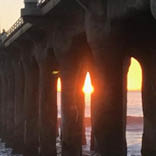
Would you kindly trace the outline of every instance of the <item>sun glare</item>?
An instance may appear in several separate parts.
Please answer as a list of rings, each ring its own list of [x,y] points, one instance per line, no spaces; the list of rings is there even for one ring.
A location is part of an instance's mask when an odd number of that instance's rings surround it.
[[[57,81],[57,92],[61,92],[61,78],[59,77]]]
[[[136,59],[132,58],[131,59],[131,65],[130,65],[127,77],[128,77],[128,82],[127,89],[130,91],[139,91],[141,90],[142,82],[142,71],[141,67],[139,63]]]
[[[92,85],[90,76],[89,72],[87,72],[86,77],[83,88],[83,92],[86,94],[90,94],[94,92],[94,89]]]

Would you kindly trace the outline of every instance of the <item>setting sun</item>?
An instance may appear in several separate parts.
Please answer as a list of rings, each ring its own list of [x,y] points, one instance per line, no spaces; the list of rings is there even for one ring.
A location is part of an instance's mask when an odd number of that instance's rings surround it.
[[[141,67],[139,63],[136,59],[132,58],[131,59],[131,64],[129,68],[128,75],[127,74],[128,82],[127,89],[130,91],[136,91],[141,90],[142,82],[142,72]]]
[[[61,78],[59,77],[57,81],[57,92],[61,92]]]
[[[84,84],[83,91],[85,94],[89,94],[93,93],[94,89],[92,85],[90,76],[89,72],[87,72],[86,77]]]
[[[94,89],[91,82],[91,78],[89,72],[87,72],[83,88],[82,89],[84,93],[85,108],[85,117],[90,117],[91,113],[91,108],[90,110],[91,104],[91,95],[94,91]]]

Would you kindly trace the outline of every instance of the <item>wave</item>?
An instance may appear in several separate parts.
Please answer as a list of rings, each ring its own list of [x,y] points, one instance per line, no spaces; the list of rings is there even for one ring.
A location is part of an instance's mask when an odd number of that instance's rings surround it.
[[[127,125],[142,125],[143,123],[143,117],[131,116],[127,116]],[[91,125],[91,121],[90,117],[86,117],[84,121],[85,121],[85,126],[88,127]]]
[[[127,116],[127,124],[143,124],[143,117],[131,116]]]
[[[141,117],[135,116],[127,116],[127,125],[142,125],[143,123],[143,117],[139,116]],[[91,118],[89,117],[85,117],[84,120],[84,124],[86,127],[90,127],[91,125]],[[61,121],[60,117],[58,120],[58,124],[60,124],[60,119]]]

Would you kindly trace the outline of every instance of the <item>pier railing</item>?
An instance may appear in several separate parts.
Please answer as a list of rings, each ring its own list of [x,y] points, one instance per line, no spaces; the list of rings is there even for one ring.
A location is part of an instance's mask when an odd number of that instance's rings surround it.
[[[16,24],[13,24],[9,30],[5,32],[5,31],[1,33],[0,34],[0,44],[3,43],[16,33],[24,24],[24,21],[22,17],[21,17],[14,23]],[[47,3],[51,1],[55,4],[56,2],[56,5],[58,1],[61,1],[59,0],[38,0],[38,2],[37,7],[41,7],[40,8],[44,7]]]
[[[43,6],[47,4],[50,0],[38,0],[38,6]]]
[[[22,17],[20,17],[11,27],[8,31],[2,33],[0,36],[2,42],[6,41],[9,37],[13,35],[16,31],[17,30],[24,24],[24,21]]]
[[[22,17],[20,17],[15,23],[7,32],[7,36],[8,38],[11,34],[12,35],[13,32],[24,24],[24,21]]]
[[[57,3],[61,1],[59,0],[38,0],[38,2],[37,6],[42,7],[44,7],[48,2],[52,2],[53,4],[57,4]]]

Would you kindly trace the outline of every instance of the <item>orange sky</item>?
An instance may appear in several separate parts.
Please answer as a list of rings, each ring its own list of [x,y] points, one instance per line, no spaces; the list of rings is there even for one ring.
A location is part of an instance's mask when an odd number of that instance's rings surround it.
[[[127,76],[128,80],[128,87],[127,85],[128,90],[134,90],[132,91],[141,90],[142,80],[142,72],[141,67],[139,63],[136,59],[132,58],[131,59],[131,64],[129,68],[129,71]]]
[[[141,67],[139,63],[136,59],[132,58],[131,59],[131,65],[130,65],[127,77],[128,81],[127,79],[128,82],[126,83],[128,83],[127,88],[129,91],[138,91],[138,90],[140,91],[141,90],[142,80],[142,72]],[[91,81],[89,73],[86,74],[86,79],[84,83],[83,92],[91,94],[92,93],[94,89],[91,83]],[[61,81],[59,77],[58,82],[58,84],[57,89],[59,93],[61,90]]]

